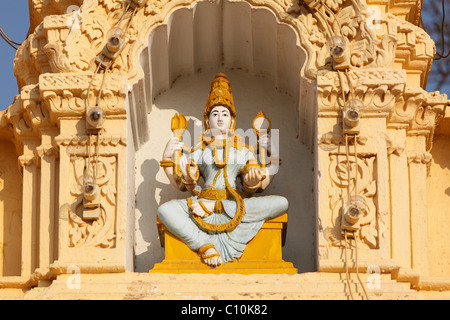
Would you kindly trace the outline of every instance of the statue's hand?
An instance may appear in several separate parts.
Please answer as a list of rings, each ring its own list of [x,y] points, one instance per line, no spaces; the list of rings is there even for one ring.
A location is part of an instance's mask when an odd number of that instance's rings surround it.
[[[199,203],[193,203],[191,207],[191,211],[196,215],[202,218],[206,215],[206,213],[200,205]]]
[[[246,175],[244,177],[244,185],[248,188],[254,188],[258,187],[260,183],[263,178],[263,174],[262,174],[260,169],[256,167],[251,167],[253,168],[250,168]]]
[[[196,162],[192,160],[189,162],[185,155],[182,155],[180,159],[180,169],[183,176],[185,183],[190,184],[196,184],[198,180],[199,176],[198,167],[195,163]]]
[[[182,149],[184,145],[179,138],[173,137],[168,141],[163,154],[163,159],[166,160],[172,159],[172,156],[175,151],[178,151]]]
[[[199,202],[193,203],[190,208],[192,212],[193,213],[198,216],[202,218],[206,216],[207,214],[211,214],[214,210],[215,204],[215,202],[207,201],[202,201],[203,206],[207,209],[206,210],[209,210],[209,213],[205,211],[205,210],[200,204]]]

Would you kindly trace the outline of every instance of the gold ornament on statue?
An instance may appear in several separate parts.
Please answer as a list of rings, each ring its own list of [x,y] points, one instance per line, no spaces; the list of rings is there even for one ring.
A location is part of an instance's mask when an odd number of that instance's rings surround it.
[[[269,134],[271,127],[271,122],[269,118],[261,111],[259,111],[257,115],[254,119],[252,123],[252,126],[256,133],[258,141],[258,145],[259,144],[259,140],[261,133],[265,134]],[[265,148],[261,147],[259,147],[260,157],[261,168],[264,169],[266,165],[266,152]]]
[[[207,125],[207,120],[212,109],[217,106],[223,106],[229,109],[231,116],[233,120],[233,127],[229,129],[235,129],[236,121],[236,112],[234,103],[230,84],[226,77],[226,75],[222,73],[218,73],[215,77],[211,84],[210,90],[207,101],[204,113],[204,125],[206,129],[209,129]]]
[[[184,115],[180,113],[181,114],[176,113],[173,117],[171,121],[171,129],[175,137],[179,138],[181,141],[182,139],[183,134],[187,127],[187,123],[186,119]],[[174,173],[179,180],[181,180],[182,175],[179,164],[182,151],[181,149],[180,151],[176,151],[174,155]]]

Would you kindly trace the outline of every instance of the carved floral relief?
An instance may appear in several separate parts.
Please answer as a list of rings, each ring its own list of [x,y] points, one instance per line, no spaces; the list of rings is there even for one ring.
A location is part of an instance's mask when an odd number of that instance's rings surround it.
[[[70,160],[72,171],[72,180],[70,192],[73,197],[73,202],[69,214],[69,247],[78,247],[85,246],[89,247],[112,248],[115,246],[116,236],[115,224],[116,218],[116,172],[117,160],[115,156],[103,156],[87,158],[84,156],[79,156],[73,155]],[[91,221],[82,218],[83,202],[82,181],[84,173],[84,166],[90,161],[88,174],[92,175],[95,167],[97,178],[97,183],[101,191],[100,204],[100,213],[99,218]]]
[[[377,187],[377,183],[375,178],[376,154],[362,154],[358,155],[357,160],[351,154],[347,160],[346,154],[335,153],[331,153],[329,157],[329,172],[331,185],[329,189],[329,206],[331,211],[329,227],[324,231],[325,236],[328,240],[331,246],[343,246],[343,237],[341,233],[341,224],[344,205],[349,201],[357,201],[361,204],[362,212],[362,216],[360,219],[360,228],[357,232],[358,239],[368,247],[374,249],[378,247],[378,240],[379,234],[378,230],[376,201]]]

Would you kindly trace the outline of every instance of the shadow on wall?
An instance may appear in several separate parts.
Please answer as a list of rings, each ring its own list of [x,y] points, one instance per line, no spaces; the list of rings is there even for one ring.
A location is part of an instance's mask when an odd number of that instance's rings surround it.
[[[149,265],[153,264],[152,261],[161,260],[163,259],[164,255],[163,249],[159,246],[159,241],[158,232],[156,224],[156,212],[143,209],[146,208],[157,208],[160,204],[156,201],[156,197],[157,190],[168,190],[168,186],[164,183],[156,181],[156,175],[160,168],[159,165],[159,161],[155,159],[147,159],[139,166],[140,173],[145,179],[139,185],[136,191],[136,209],[139,213],[139,226],[146,226],[147,232],[140,233],[141,237],[138,241],[150,244],[148,245],[148,250],[138,254],[136,254],[135,260],[140,262],[144,265]],[[168,194],[163,198],[160,191],[159,197],[162,201],[166,201],[170,200],[170,195]],[[138,271],[146,271],[144,270],[135,270]]]
[[[135,268],[137,272],[146,272],[164,258],[164,252],[160,245],[156,223],[156,214],[158,206],[172,199],[186,199],[190,194],[176,190],[169,182],[159,164],[165,145],[171,136],[170,121],[175,112],[182,113],[188,118],[188,130],[199,125],[203,118],[203,113],[211,82],[217,72],[224,72],[230,81],[237,113],[237,127],[245,131],[251,128],[251,124],[258,111],[263,110],[271,120],[273,129],[279,129],[279,146],[282,165],[273,182],[261,195],[284,195],[289,201],[289,218],[286,242],[283,252],[283,260],[291,262],[301,272],[315,271],[314,259],[315,227],[313,188],[313,158],[311,152],[297,139],[298,119],[294,104],[293,98],[276,90],[272,82],[262,78],[254,77],[242,70],[214,70],[214,72],[202,72],[191,76],[178,78],[170,90],[163,93],[155,100],[149,115],[150,139],[136,154],[136,213]],[[190,141],[184,141],[187,146],[191,145],[195,138]]]

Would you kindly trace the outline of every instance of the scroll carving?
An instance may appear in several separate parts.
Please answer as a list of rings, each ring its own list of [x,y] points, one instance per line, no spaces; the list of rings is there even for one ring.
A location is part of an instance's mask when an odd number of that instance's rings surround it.
[[[402,70],[365,69],[363,70],[352,70],[346,74],[334,72],[324,72],[319,74],[318,85],[320,104],[319,116],[329,114],[336,115],[344,104],[342,94],[343,90],[346,98],[352,97],[360,99],[363,103],[363,116],[368,116],[373,115],[380,116],[380,113],[386,116],[392,113],[396,102],[401,96],[405,89],[406,81],[406,73]]]
[[[331,212],[331,225],[323,232],[331,246],[343,246],[343,237],[341,233],[342,208],[349,197],[357,197],[363,204],[363,215],[360,220],[360,224],[361,228],[357,231],[359,240],[370,248],[373,249],[378,247],[378,236],[377,211],[375,199],[377,191],[377,185],[374,174],[376,159],[374,154],[360,154],[355,162],[355,157],[349,157],[349,173],[347,170],[347,159],[345,154],[330,154],[329,172],[331,185],[329,189],[329,204]]]
[[[70,192],[73,197],[73,202],[69,214],[69,247],[88,247],[111,248],[115,247],[116,235],[115,225],[116,217],[116,182],[117,160],[115,156],[101,156],[97,159],[93,158],[88,159],[81,156],[71,156],[71,166],[73,171],[73,175]],[[92,162],[90,168],[96,168],[97,174],[97,183],[100,188],[101,192],[100,217],[93,221],[86,221],[82,219],[82,178],[85,165],[88,161]]]

